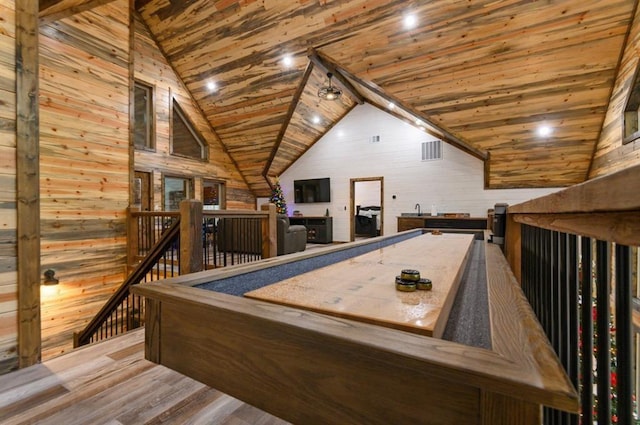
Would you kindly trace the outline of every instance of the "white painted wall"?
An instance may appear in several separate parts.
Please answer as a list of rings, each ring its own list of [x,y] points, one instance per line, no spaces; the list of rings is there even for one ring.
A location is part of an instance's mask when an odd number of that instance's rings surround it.
[[[363,207],[372,206],[380,206],[381,202],[380,197],[381,181],[361,181],[355,183],[354,204],[355,206],[359,205]]]
[[[558,189],[516,189],[484,190],[484,162],[443,142],[443,161],[421,161],[421,143],[435,138],[420,130],[372,106],[366,104],[358,106],[311,148],[279,178],[290,215],[296,209],[306,216],[324,215],[327,208],[333,219],[333,241],[349,241],[349,184],[351,178],[384,177],[384,234],[389,235],[397,232],[397,216],[404,212],[416,212],[415,205],[419,203],[423,212],[430,213],[433,204],[439,213],[450,212],[463,212],[478,217],[486,217],[488,209],[493,208],[496,203],[506,203],[512,205],[553,192]],[[331,177],[331,203],[295,204],[293,200],[293,180],[318,178]],[[370,138],[375,135],[380,135],[380,142],[373,143]]]

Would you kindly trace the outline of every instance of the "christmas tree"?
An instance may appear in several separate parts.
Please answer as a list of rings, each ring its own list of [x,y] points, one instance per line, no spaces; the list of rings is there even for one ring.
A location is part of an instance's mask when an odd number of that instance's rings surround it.
[[[271,203],[275,204],[277,213],[280,214],[287,214],[287,208],[286,203],[279,180],[277,180],[273,188],[272,195],[270,199]]]

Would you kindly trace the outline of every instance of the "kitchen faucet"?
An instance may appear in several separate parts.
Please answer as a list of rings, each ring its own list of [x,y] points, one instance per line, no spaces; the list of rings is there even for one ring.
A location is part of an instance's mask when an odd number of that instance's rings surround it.
[[[421,210],[420,205],[418,202],[414,208],[415,209],[419,210],[418,211],[418,216],[421,216]]]

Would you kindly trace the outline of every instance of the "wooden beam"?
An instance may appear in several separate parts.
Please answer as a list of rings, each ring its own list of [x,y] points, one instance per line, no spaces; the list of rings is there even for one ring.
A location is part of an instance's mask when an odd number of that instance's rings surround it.
[[[398,99],[385,92],[382,88],[371,82],[363,80],[320,52],[315,51],[316,54],[322,62],[335,69],[337,73],[355,82],[390,103],[403,110],[407,113],[421,120],[425,123],[425,131],[462,150],[484,161],[487,159],[487,153],[476,148],[454,135],[449,131],[434,123],[426,116]],[[388,113],[390,112],[380,105],[373,104]]]
[[[40,289],[40,213],[39,190],[39,125],[38,102],[39,95],[38,76],[39,61],[38,16],[38,0],[21,0],[16,3],[16,123],[17,161],[16,165],[17,179],[17,240],[18,268],[18,333],[19,367],[26,367],[39,362],[41,355]]]
[[[551,194],[509,207],[508,213],[584,213],[640,210],[640,164],[611,174],[596,178]]]
[[[339,71],[336,67],[331,64],[327,63],[321,58],[318,55],[314,48],[309,48],[308,52],[308,56],[312,63],[325,73],[331,72],[336,79],[345,90],[357,103],[361,105],[365,103],[365,99],[358,91]]]
[[[273,147],[269,158],[265,165],[262,174],[272,190],[273,190],[273,186],[267,175],[270,168],[276,155],[291,119],[295,111],[301,96],[303,94],[309,78],[313,69],[313,62],[309,62],[306,68],[301,81],[295,93],[283,122],[276,140]]]
[[[46,24],[95,8],[109,3],[115,0],[40,0],[39,5],[39,16],[41,24]]]

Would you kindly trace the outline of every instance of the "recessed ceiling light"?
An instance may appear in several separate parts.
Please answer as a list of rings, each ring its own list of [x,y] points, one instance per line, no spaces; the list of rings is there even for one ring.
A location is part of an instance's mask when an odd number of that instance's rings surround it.
[[[216,83],[211,81],[207,83],[207,88],[211,91],[217,91],[218,87]]]
[[[293,58],[289,55],[287,55],[283,57],[282,62],[285,67],[291,67],[293,64]]]
[[[395,108],[395,104],[391,102],[388,105],[388,109],[393,110]]]
[[[416,119],[415,122],[416,125],[421,126],[423,125],[422,121],[418,119]]]
[[[316,115],[316,116],[313,117],[313,123],[315,124],[319,124],[321,120],[320,121],[320,117]]]
[[[417,25],[417,17],[413,14],[409,14],[404,17],[403,22],[405,28],[408,29],[412,29],[416,27]]]
[[[542,125],[537,128],[537,132],[538,136],[543,137],[547,137],[551,135],[553,131],[552,127],[551,127],[547,125]]]

